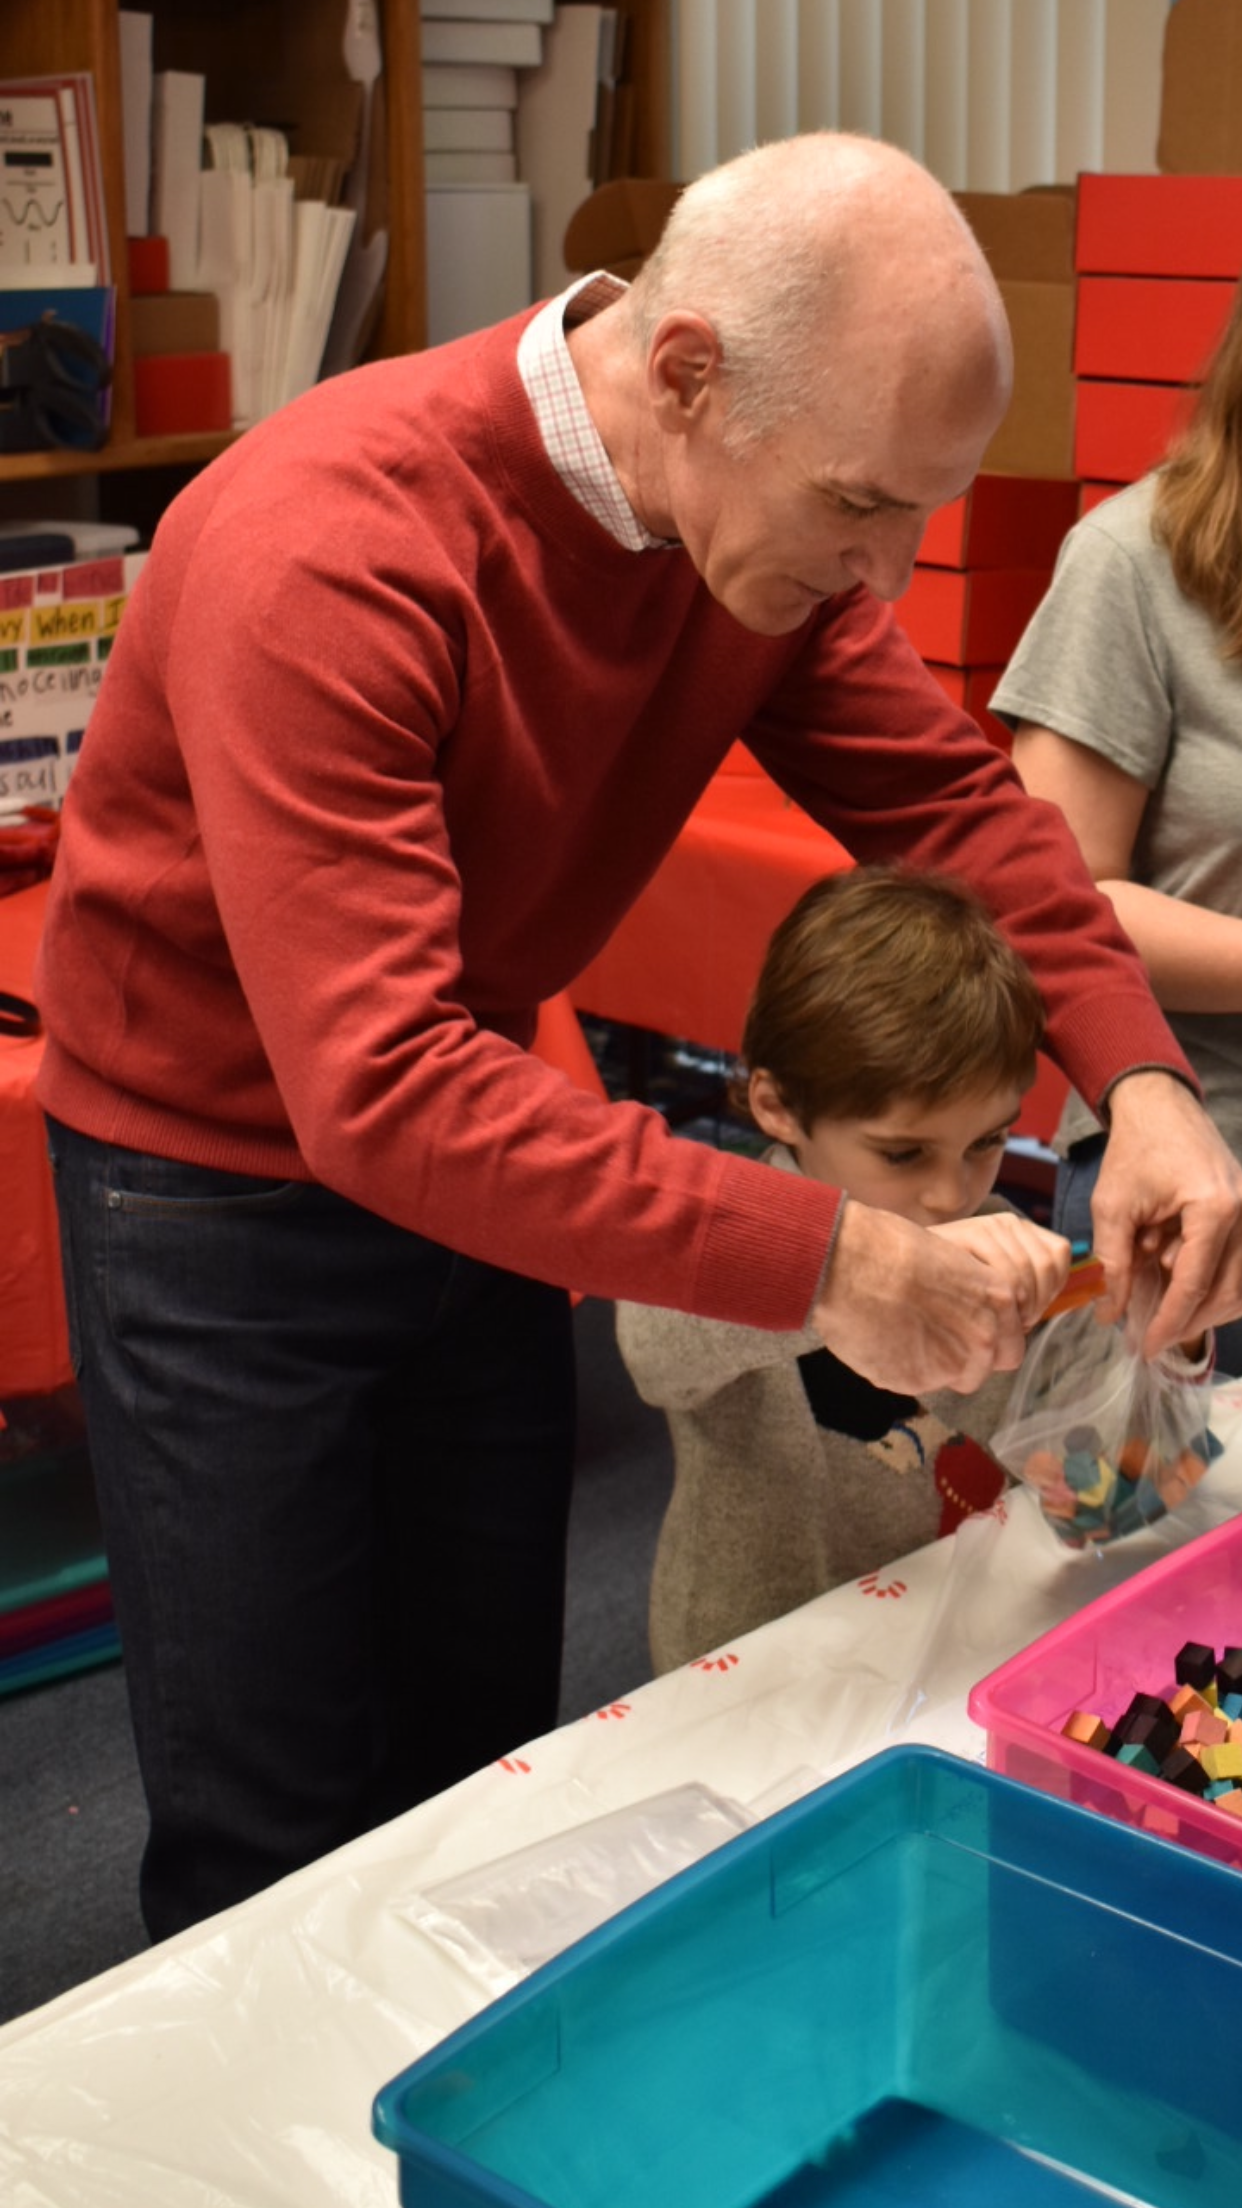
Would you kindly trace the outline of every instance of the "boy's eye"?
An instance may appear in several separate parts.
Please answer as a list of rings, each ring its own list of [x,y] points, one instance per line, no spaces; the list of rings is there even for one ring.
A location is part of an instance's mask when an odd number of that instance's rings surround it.
[[[919,1162],[923,1154],[922,1150],[916,1147],[899,1150],[885,1150],[880,1153],[883,1162],[890,1167],[898,1168],[913,1165]]]
[[[971,1154],[976,1155],[985,1155],[992,1151],[1005,1148],[1008,1138],[1008,1129],[1000,1129],[980,1138],[971,1147]]]

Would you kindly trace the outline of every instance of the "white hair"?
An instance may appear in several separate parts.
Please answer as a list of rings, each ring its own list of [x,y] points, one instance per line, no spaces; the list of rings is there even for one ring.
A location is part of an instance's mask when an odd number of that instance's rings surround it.
[[[947,192],[911,157],[879,140],[825,131],[760,145],[694,181],[675,202],[660,240],[630,289],[630,317],[635,339],[645,350],[662,316],[675,309],[697,312],[710,322],[718,339],[730,398],[725,438],[736,449],[756,443],[805,411],[830,369],[831,310],[857,276],[863,227],[880,226],[874,240],[878,254],[910,219],[909,186],[918,185],[918,203],[935,217],[946,242],[958,241],[956,255],[986,267],[972,233]],[[894,215],[897,193],[905,188],[905,216]]]

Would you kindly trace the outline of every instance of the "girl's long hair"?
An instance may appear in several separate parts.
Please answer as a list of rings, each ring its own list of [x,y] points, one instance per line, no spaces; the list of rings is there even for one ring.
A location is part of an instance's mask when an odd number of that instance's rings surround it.
[[[1242,290],[1240,286],[1228,324],[1212,360],[1187,427],[1174,442],[1157,478],[1153,530],[1167,550],[1175,580],[1183,593],[1211,616],[1223,634],[1223,655],[1227,660],[1242,659]]]

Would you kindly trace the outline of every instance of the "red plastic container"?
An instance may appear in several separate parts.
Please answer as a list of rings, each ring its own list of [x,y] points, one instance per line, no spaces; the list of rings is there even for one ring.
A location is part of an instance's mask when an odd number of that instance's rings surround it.
[[[1210,1644],[1219,1656],[1225,1646],[1242,1645],[1242,1518],[1237,1518],[1154,1563],[1021,1651],[972,1688],[968,1701],[969,1715],[987,1731],[988,1769],[1187,1846],[1200,1854],[1242,1870],[1242,1821],[1164,1780],[1118,1764],[1107,1754],[1064,1737],[1060,1728],[1075,1710],[1090,1710],[1113,1726],[1137,1691],[1166,1695],[1173,1690],[1176,1653],[1187,1640]]]

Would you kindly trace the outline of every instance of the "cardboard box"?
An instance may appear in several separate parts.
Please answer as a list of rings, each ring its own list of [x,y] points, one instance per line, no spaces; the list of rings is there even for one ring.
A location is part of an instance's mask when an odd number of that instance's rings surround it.
[[[1234,307],[1238,289],[1233,283],[1207,279],[1082,275],[1078,283],[1073,366],[1079,377],[1186,384],[1201,380]]]
[[[1085,173],[1079,178],[1075,258],[1080,273],[1235,279],[1242,273],[1242,177],[1119,175]]]
[[[1182,174],[1236,175],[1242,171],[1242,100],[1238,99],[1242,76],[1242,0],[1176,0],[1169,10],[1164,39],[1161,107],[1156,160],[1161,171]]]
[[[1014,353],[1014,390],[1009,411],[984,453],[982,467],[987,471],[1041,477],[1066,478],[1073,475],[1074,431],[1076,385],[1073,367],[1075,296],[1073,282],[1001,281],[1000,288],[1012,332]]]
[[[601,185],[576,210],[564,231],[563,252],[566,269],[575,274],[603,268],[626,280],[632,279],[658,241],[670,211],[684,187],[678,182],[642,178],[618,178]]]
[[[1014,570],[992,569],[965,572],[917,565],[909,588],[894,604],[894,613],[915,648],[927,662],[960,669],[999,665],[1007,661],[1049,583],[1049,567]]]
[[[1012,744],[1011,730],[991,712],[988,703],[1004,672],[1004,662],[980,667],[962,667],[929,661],[926,668],[952,702],[967,712],[980,728],[999,748],[1008,753]]]
[[[959,568],[1028,567],[1053,562],[1062,540],[1076,517],[1075,485],[1069,480],[981,474],[967,493],[934,512],[929,522],[917,556],[919,564]]]
[[[1079,517],[1084,516],[1116,494],[1119,489],[1126,486],[1111,482],[1094,480],[1081,483],[1079,487]]]
[[[954,198],[979,240],[1001,289],[1013,336],[1016,384],[1009,412],[983,458],[984,471],[1055,478],[1072,475],[1074,402],[1073,360],[1075,189],[1071,186],[1053,186],[1012,193],[959,192]]]
[[[998,281],[1071,282],[1074,273],[1075,187],[1058,185],[1011,193],[964,191],[953,195],[980,244]]]
[[[131,347],[135,357],[163,354],[215,352],[220,349],[220,318],[218,297],[212,292],[172,292],[136,297],[131,301]]]
[[[1193,403],[1193,391],[1187,386],[1136,382],[1084,381],[1079,384],[1075,444],[1075,473],[1082,482],[1097,480],[1116,485],[1132,482],[1159,463]]]

